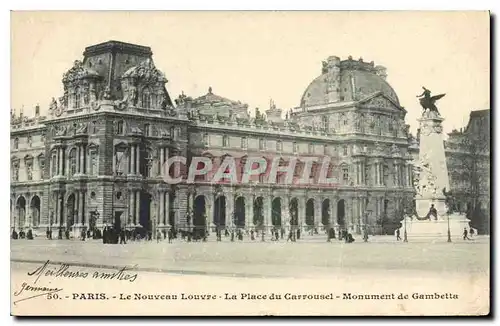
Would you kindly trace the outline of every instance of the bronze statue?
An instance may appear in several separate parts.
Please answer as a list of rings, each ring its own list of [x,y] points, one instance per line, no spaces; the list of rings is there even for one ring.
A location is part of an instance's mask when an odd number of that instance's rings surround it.
[[[424,91],[423,92],[422,94],[417,96],[421,105],[423,109],[422,115],[423,114],[428,110],[430,111],[428,112],[435,112],[439,115],[440,115],[438,110],[435,104],[435,102],[445,96],[445,94],[441,94],[433,96],[431,96],[431,91],[427,89],[424,87],[422,87]]]

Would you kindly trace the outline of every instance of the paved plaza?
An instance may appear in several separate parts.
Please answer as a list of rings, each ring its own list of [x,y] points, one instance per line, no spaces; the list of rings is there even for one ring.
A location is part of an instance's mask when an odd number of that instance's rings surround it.
[[[43,239],[11,241],[11,260],[15,262],[41,262],[46,261],[71,263],[76,265],[97,267],[134,266],[138,270],[182,274],[253,277],[310,277],[361,271],[436,273],[489,273],[489,237],[478,237],[470,241],[456,239],[451,243],[447,243],[445,239],[416,239],[407,243],[394,241],[394,237],[385,236],[371,237],[368,243],[356,241],[350,244],[336,240],[329,243],[322,236],[314,236],[293,243],[284,241],[274,242],[267,240],[266,242],[256,241],[230,242],[228,237],[221,242],[188,242],[177,240],[170,244],[165,240],[159,243],[153,241],[129,242],[125,245],[104,244],[97,240],[84,241],[75,240],[47,240]]]

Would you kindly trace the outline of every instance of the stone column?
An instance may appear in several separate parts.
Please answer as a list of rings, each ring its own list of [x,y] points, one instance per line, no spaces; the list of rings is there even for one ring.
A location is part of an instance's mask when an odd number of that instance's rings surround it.
[[[135,223],[133,224],[140,225],[140,191],[136,191],[135,193],[136,207],[135,206],[136,210]]]
[[[274,198],[270,195],[267,198],[266,202],[264,203],[265,205],[264,218],[264,222],[266,233],[271,231],[269,230],[271,230],[273,226],[272,219],[272,203]]]
[[[59,196],[58,192],[54,192],[55,194],[55,209],[54,216],[52,222],[52,224],[57,225],[59,225],[60,218],[59,209],[60,202],[59,201]],[[50,220],[49,221],[50,223]]]
[[[225,209],[226,219],[225,223],[226,227],[233,227],[234,224],[233,217],[234,195],[233,193],[227,193],[226,196],[226,202]]]
[[[136,155],[135,146],[136,145],[132,144],[130,146],[130,174],[135,174],[135,157]]]
[[[320,223],[322,219],[322,198],[319,198],[314,201],[314,227],[319,227]]]
[[[58,150],[58,167],[57,172],[58,170],[58,175],[63,175],[63,151],[61,147],[59,147]]]
[[[140,149],[139,145],[136,145],[136,158],[135,156],[136,162],[136,174],[141,174],[140,167]]]
[[[79,191],[78,194],[78,219],[77,223],[83,225],[83,218],[84,200],[83,191]]]
[[[298,200],[298,210],[297,223],[299,228],[304,229],[302,228],[305,224],[305,218],[306,210],[305,199],[304,197],[300,197]]]
[[[164,224],[167,226],[171,226],[170,223],[170,194],[169,192],[165,192],[164,211],[165,209],[164,219],[165,217]]]
[[[61,191],[58,196],[59,206],[59,213],[58,217],[59,225],[63,226],[65,224],[65,220],[63,208],[64,200],[64,195]]]
[[[246,205],[246,209],[248,213],[246,213],[246,218],[248,221],[249,222],[245,224],[248,226],[252,226],[254,228],[255,226],[253,220],[254,222],[254,200],[253,196],[249,196],[245,201],[247,203]]]
[[[281,212],[282,222],[281,220],[282,227],[286,227],[290,226],[289,206],[290,197],[286,196],[283,199],[282,203]]]
[[[85,174],[86,172],[85,162],[86,156],[85,145],[83,144],[80,145],[81,150],[80,157],[80,170],[79,170],[81,174]]]
[[[162,190],[160,190],[159,193],[159,211],[157,220],[157,224],[160,226],[164,226],[165,207],[165,192]]]
[[[214,203],[213,199],[207,199],[206,204],[207,224],[209,225],[207,225],[210,231],[213,232],[215,231],[214,215],[214,211],[213,207]]]
[[[135,217],[135,213],[134,202],[135,204],[134,196],[134,192],[133,190],[129,190],[129,203],[127,221],[127,226],[129,226],[129,223],[133,224],[135,220],[134,215]],[[130,219],[130,223],[129,221]]]
[[[160,149],[160,156],[158,161],[159,163],[158,172],[159,170],[158,175],[163,176],[164,176],[163,165],[165,161],[164,156],[165,158],[165,149],[166,148],[162,147]]]

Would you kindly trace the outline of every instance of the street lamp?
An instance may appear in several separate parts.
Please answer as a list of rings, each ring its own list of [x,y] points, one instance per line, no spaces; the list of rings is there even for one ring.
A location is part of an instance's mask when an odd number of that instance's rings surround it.
[[[402,241],[407,242],[408,242],[407,233],[407,213],[405,208],[404,213],[404,240]]]
[[[452,242],[451,239],[450,221],[449,216],[451,214],[447,213],[447,229],[448,227],[447,233],[448,237],[447,242]]]

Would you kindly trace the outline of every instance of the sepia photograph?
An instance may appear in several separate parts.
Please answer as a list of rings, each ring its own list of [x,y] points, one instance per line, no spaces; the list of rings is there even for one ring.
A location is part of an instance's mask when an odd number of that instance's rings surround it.
[[[10,196],[10,311],[13,316],[484,316],[490,314],[490,159],[490,12],[481,11],[11,11]]]

